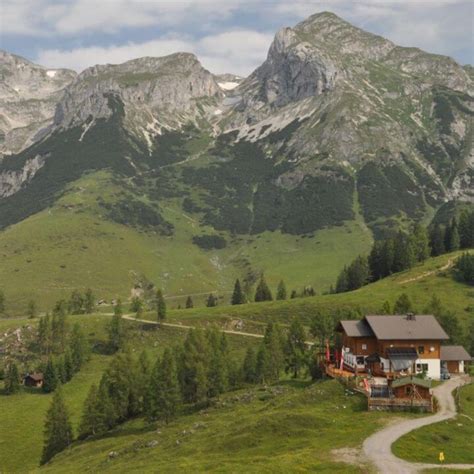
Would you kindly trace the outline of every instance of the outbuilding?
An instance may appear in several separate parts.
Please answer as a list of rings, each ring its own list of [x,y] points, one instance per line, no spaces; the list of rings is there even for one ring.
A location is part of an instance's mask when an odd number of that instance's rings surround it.
[[[451,374],[462,374],[467,372],[466,368],[467,364],[473,359],[471,357],[464,347],[459,345],[453,345],[449,346],[447,345],[445,346],[441,346],[441,364],[442,368]]]
[[[26,386],[39,388],[42,387],[44,379],[43,374],[44,373],[30,373],[32,374],[27,374],[24,378],[24,385]]]

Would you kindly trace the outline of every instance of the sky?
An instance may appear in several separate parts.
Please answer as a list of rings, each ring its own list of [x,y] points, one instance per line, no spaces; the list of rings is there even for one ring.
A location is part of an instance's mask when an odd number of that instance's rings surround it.
[[[294,25],[312,14],[323,11],[331,11],[360,28],[383,36],[403,46],[415,46],[434,53],[449,55],[462,64],[473,64],[474,38],[474,1],[454,0],[435,1],[429,0],[348,0],[305,1],[293,0],[94,0],[0,0],[0,48],[22,56],[32,61],[50,68],[66,67],[80,71],[95,64],[118,63],[141,56],[161,56],[179,51],[194,52],[203,65],[213,73],[231,73],[246,76],[264,61],[275,32],[281,27]]]

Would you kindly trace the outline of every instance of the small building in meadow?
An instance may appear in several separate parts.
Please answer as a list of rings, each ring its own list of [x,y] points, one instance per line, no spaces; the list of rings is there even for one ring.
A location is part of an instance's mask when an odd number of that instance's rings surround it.
[[[41,388],[44,380],[43,373],[28,373],[24,378],[24,384],[25,386],[32,387]]]
[[[457,345],[442,345],[441,348],[441,365],[444,370],[451,374],[462,374],[467,372],[467,365],[472,359],[470,355],[463,346]]]

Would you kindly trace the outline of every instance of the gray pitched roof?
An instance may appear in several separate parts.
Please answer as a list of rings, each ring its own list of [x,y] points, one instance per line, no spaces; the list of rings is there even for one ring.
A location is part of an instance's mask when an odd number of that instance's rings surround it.
[[[441,360],[448,361],[467,361],[471,360],[471,357],[464,347],[459,345],[455,345],[453,346],[441,346]]]
[[[364,319],[360,320],[350,320],[340,321],[340,325],[346,334],[350,337],[373,337],[374,333],[373,332]]]
[[[433,315],[418,315],[414,316],[410,319],[405,315],[368,315],[365,319],[375,335],[380,340],[417,340],[421,339],[432,340],[443,340],[450,339]]]

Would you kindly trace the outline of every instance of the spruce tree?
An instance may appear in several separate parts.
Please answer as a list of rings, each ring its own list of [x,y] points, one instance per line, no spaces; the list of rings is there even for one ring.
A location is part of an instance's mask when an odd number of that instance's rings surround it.
[[[389,301],[386,300],[383,304],[381,311],[381,314],[388,315],[392,314],[391,313],[391,307]]]
[[[268,364],[266,368],[266,380],[274,382],[274,381],[278,381],[280,374],[284,366],[284,346],[285,342],[282,334],[278,326],[278,325],[269,322],[265,330],[263,342],[266,345],[267,359]]]
[[[324,348],[326,344],[326,341],[331,339],[334,335],[335,322],[333,317],[329,313],[317,310],[313,316],[311,320],[310,327],[310,334],[319,341],[319,348]]]
[[[90,353],[90,349],[86,338],[79,324],[77,322],[73,327],[72,333],[70,339],[69,346],[71,351],[71,355],[74,369],[75,373],[79,371],[84,363],[89,359]]]
[[[74,315],[83,314],[84,312],[84,299],[80,292],[78,290],[74,290],[71,294],[68,304],[69,313]]]
[[[369,282],[369,268],[367,258],[363,256],[359,256],[351,263],[347,269],[347,290],[350,291],[360,288]]]
[[[227,353],[227,348],[223,346],[221,337],[217,329],[214,329],[206,332],[209,350],[209,361],[208,378],[209,396],[213,397],[225,392],[228,388],[228,376]]]
[[[108,345],[111,351],[115,352],[121,348],[124,341],[125,333],[122,316],[121,314],[114,314],[107,328],[108,336]]]
[[[257,354],[256,361],[256,376],[257,382],[261,383],[265,383],[273,378],[270,372],[269,354],[268,353],[267,346],[262,342],[259,347]]]
[[[193,308],[194,306],[193,301],[191,296],[188,296],[186,300],[186,304],[185,305],[187,309]]]
[[[66,345],[67,331],[67,321],[66,312],[62,310],[59,310],[55,312],[54,311],[51,325],[52,337],[52,341],[53,351],[56,353],[62,353],[65,349]]]
[[[209,307],[213,307],[217,306],[217,298],[211,292],[208,297],[206,301],[206,306]]]
[[[45,441],[43,451],[41,462],[42,465],[46,463],[54,456],[65,449],[72,443],[73,437],[72,428],[67,410],[63,399],[61,390],[59,388],[54,395],[49,409],[46,416],[44,433],[45,437]]]
[[[287,298],[287,292],[285,284],[283,280],[281,280],[278,285],[276,299],[279,300],[286,300]]]
[[[306,346],[305,342],[306,336],[304,328],[299,318],[294,318],[289,329],[285,348],[286,368],[286,372],[292,372],[294,378],[297,378],[301,370],[306,364]]]
[[[395,303],[394,308],[394,313],[397,314],[401,315],[409,313],[414,311],[412,303],[409,297],[406,293],[402,293]]]
[[[336,293],[341,293],[349,291],[348,278],[348,270],[346,265],[341,271],[337,279],[336,284]]]
[[[242,290],[242,289],[239,278],[235,282],[231,302],[232,305],[236,305],[245,303],[245,296]]]
[[[170,349],[166,348],[161,360],[158,360],[152,372],[148,390],[149,390],[149,401],[147,404],[147,417],[152,420],[157,419],[164,420],[167,424],[175,415],[180,399],[180,392],[175,357]]]
[[[417,223],[414,228],[413,232],[414,240],[415,255],[418,262],[422,262],[426,260],[430,256],[431,252],[428,233],[425,227]]]
[[[470,212],[466,210],[461,213],[458,229],[460,238],[460,248],[470,248],[474,247],[474,211]]]
[[[38,328],[38,343],[41,354],[49,355],[52,350],[52,333],[51,318],[48,312],[44,317],[40,318]]]
[[[157,318],[158,322],[161,322],[165,320],[167,312],[166,303],[163,295],[162,290],[158,289],[155,296],[155,301],[157,314]]]
[[[84,313],[89,314],[93,313],[95,306],[95,298],[91,289],[89,288],[88,288],[85,293],[84,298]]]
[[[446,250],[445,247],[445,242],[444,233],[443,229],[440,224],[436,224],[431,231],[430,237],[431,255],[434,256],[438,256],[444,254]]]
[[[130,311],[137,314],[137,313],[141,313],[143,308],[143,303],[139,296],[133,296],[130,305]]]
[[[455,217],[451,222],[451,224],[446,227],[445,238],[445,250],[448,252],[459,250],[460,246],[460,238],[458,230],[458,225]]]
[[[270,301],[273,299],[272,294],[267,284],[263,274],[262,275],[258,284],[257,287],[255,295],[255,302]]]
[[[58,374],[57,374],[55,365],[50,357],[47,362],[45,370],[43,376],[43,380],[42,391],[46,393],[50,393],[55,391],[58,386],[60,382]]]
[[[65,352],[64,357],[64,369],[66,378],[66,382],[71,380],[74,374],[74,366],[71,352],[68,348]]]
[[[414,265],[416,261],[414,245],[413,239],[410,238],[402,232],[398,232],[395,242],[393,268],[393,272],[400,272],[410,268]]]
[[[61,384],[63,384],[67,382],[67,374],[64,361],[64,359],[61,355],[61,357],[57,357],[53,362],[58,379]]]
[[[9,395],[14,394],[19,392],[21,387],[20,384],[20,376],[19,371],[17,365],[12,361],[8,366],[5,376],[4,389],[5,394]]]
[[[244,381],[248,383],[255,383],[258,381],[257,376],[257,355],[253,347],[249,347],[246,352],[245,358],[244,358],[242,371],[243,373]]]
[[[102,431],[99,427],[101,414],[98,409],[99,402],[97,385],[93,384],[90,388],[86,399],[84,403],[81,420],[79,428],[79,438],[82,439],[90,435],[100,434]]]
[[[293,299],[297,298],[297,292],[296,290],[292,290],[290,297],[290,299]]]

